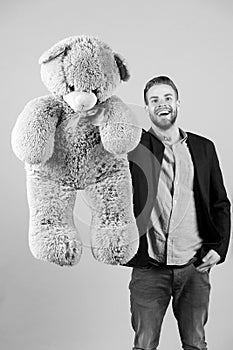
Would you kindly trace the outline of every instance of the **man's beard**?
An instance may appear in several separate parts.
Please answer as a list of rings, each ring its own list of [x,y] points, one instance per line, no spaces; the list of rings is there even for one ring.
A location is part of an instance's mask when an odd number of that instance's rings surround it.
[[[174,125],[177,118],[177,108],[173,109],[171,107],[171,111],[169,116],[167,117],[162,117],[158,116],[155,108],[154,113],[150,116],[152,116],[153,124],[159,128],[163,130],[167,130],[171,128],[172,125]],[[159,118],[163,119],[162,118],[167,120],[169,122],[167,123],[161,123],[159,119]],[[156,116],[156,118],[153,117]]]

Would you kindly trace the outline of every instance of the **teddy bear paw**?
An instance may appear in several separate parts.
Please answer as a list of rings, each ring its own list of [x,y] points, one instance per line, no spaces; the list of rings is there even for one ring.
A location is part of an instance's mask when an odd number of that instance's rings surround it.
[[[122,228],[103,229],[99,229],[97,233],[92,235],[92,252],[95,259],[100,262],[113,265],[123,265],[127,263],[136,254],[138,247],[139,240],[138,237],[138,231],[135,225],[127,225]]]
[[[54,236],[40,237],[35,236],[29,239],[29,243],[32,254],[38,259],[46,261],[55,263],[61,266],[70,266],[74,265],[78,263],[81,257],[82,251],[82,245],[81,241],[76,238],[71,238],[65,234],[61,234],[57,235],[52,235]]]

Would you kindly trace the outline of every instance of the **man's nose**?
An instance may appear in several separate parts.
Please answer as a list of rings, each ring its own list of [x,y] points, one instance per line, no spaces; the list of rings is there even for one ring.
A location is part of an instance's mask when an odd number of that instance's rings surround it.
[[[166,105],[166,101],[162,99],[162,100],[159,101],[159,107],[165,106]]]

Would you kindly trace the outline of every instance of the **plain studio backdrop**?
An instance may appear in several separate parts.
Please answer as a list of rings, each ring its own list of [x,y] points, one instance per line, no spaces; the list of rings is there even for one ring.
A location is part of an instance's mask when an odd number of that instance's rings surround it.
[[[1,61],[1,118],[2,122],[1,147],[2,152],[1,175],[1,216],[0,265],[0,350],[55,350],[74,349],[131,350],[133,336],[130,321],[128,284],[131,272],[130,268],[109,266],[96,262],[90,253],[88,228],[91,213],[81,192],[75,208],[75,220],[82,236],[85,247],[80,263],[72,268],[61,267],[36,260],[30,253],[28,245],[28,212],[24,165],[16,158],[11,149],[10,138],[11,131],[18,115],[29,100],[48,93],[40,78],[38,59],[41,54],[56,42],[68,36],[85,34],[97,36],[126,57],[133,77],[126,83],[122,83],[116,92],[126,103],[137,105],[138,117],[144,127],[147,123],[143,108],[142,92],[146,81],[156,75],[169,75],[179,87],[181,102],[179,125],[185,129],[206,136],[215,142],[229,196],[232,200],[233,188],[232,132],[233,72],[232,68],[233,56],[232,38],[233,30],[233,0],[218,0],[120,1],[101,0],[97,1],[8,0],[0,5]],[[210,350],[231,350],[233,341],[233,315],[232,248],[231,246],[225,264],[216,267],[211,271],[212,291],[207,336]],[[160,350],[181,349],[176,323],[169,307],[162,329]]]

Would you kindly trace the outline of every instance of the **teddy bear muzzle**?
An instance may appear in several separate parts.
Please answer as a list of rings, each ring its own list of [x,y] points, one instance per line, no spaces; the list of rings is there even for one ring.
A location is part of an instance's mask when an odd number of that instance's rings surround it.
[[[64,101],[76,112],[79,112],[86,111],[94,107],[97,102],[97,98],[95,94],[91,92],[85,92],[73,91],[68,94],[63,96]]]

